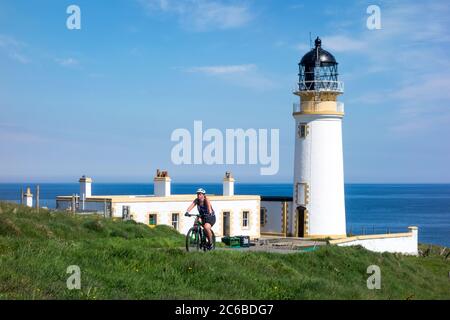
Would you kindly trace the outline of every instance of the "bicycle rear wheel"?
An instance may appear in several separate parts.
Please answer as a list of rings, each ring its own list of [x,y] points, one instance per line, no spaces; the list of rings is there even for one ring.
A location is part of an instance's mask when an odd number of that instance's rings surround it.
[[[188,252],[191,251],[199,251],[200,249],[200,241],[201,241],[198,229],[190,228],[186,236],[186,249]]]

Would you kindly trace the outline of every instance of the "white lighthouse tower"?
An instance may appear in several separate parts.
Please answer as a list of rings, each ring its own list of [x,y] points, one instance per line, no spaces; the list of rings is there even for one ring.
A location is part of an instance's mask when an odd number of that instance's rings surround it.
[[[343,93],[343,83],[338,80],[337,63],[333,55],[321,48],[321,40],[317,38],[313,49],[304,55],[299,64],[299,82],[294,94],[300,97],[300,103],[294,103],[293,116],[296,122],[295,137],[294,186],[291,232],[293,236],[304,237],[328,237],[337,238],[346,236],[346,227],[343,168],[342,121],[344,115],[343,104],[337,101],[338,96]]]

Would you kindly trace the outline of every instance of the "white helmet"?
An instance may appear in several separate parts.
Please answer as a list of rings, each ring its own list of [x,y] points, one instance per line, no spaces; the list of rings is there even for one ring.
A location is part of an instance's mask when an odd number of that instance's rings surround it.
[[[200,189],[197,189],[196,193],[199,194],[197,193],[201,193],[205,195],[206,193],[206,191],[202,188],[198,188]]]

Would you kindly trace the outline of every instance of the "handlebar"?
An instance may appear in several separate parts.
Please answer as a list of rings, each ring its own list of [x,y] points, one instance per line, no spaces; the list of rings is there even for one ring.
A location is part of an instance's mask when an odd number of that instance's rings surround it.
[[[191,214],[187,212],[185,214],[186,217],[191,217],[195,216],[196,217],[200,217],[200,214]]]

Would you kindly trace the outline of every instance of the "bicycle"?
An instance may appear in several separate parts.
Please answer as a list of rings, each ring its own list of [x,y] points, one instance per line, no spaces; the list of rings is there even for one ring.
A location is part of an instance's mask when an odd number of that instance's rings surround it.
[[[198,214],[185,214],[189,217],[196,216],[193,227],[190,228],[186,235],[186,249],[189,253],[189,251],[201,251],[199,250],[208,251],[208,245],[207,247],[209,241],[203,226],[203,222],[199,221],[200,215]],[[210,250],[215,250],[215,236],[213,230],[211,230],[212,234],[212,245]]]

